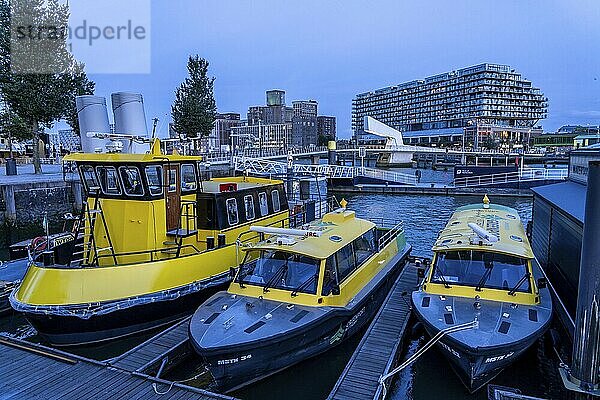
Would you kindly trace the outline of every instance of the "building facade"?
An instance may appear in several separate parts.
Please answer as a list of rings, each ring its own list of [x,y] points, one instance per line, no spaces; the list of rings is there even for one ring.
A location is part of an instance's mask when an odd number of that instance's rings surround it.
[[[318,103],[314,100],[301,100],[292,102],[293,113],[292,126],[292,146],[303,147],[317,144],[318,135],[317,134],[317,125]]]
[[[254,125],[236,126],[232,127],[232,131],[231,138],[232,138],[233,150],[256,149],[271,149],[275,148],[279,149],[283,148],[286,149],[291,140],[292,126],[291,122],[282,124],[268,124]]]
[[[336,118],[332,116],[317,116],[317,137],[318,145],[326,145],[328,140],[336,140]]]
[[[240,114],[238,113],[219,113],[215,120],[213,129],[211,133],[211,137],[214,137],[213,149],[220,151],[229,151],[231,144],[231,140],[232,128],[241,125]]]
[[[539,121],[547,116],[547,100],[539,89],[509,66],[485,63],[470,67],[360,94],[355,97],[352,104],[352,128],[357,141],[367,141],[372,138],[364,132],[363,122],[365,116],[370,116],[402,132],[406,142],[441,146],[458,144],[464,138],[467,146],[472,148],[487,147],[504,147],[505,145],[526,144],[537,134],[541,133],[541,129],[534,128]]]

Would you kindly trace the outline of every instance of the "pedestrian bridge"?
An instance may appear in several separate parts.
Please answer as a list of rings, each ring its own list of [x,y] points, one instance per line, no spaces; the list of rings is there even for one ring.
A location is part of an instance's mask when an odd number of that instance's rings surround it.
[[[416,176],[403,173],[372,168],[344,166],[323,164],[299,164],[293,163],[289,167],[294,176],[308,176],[332,178],[342,178],[353,179],[359,177],[366,178],[385,183],[417,186]],[[286,176],[288,173],[288,164],[286,163],[265,159],[245,157],[234,157],[233,160],[234,169],[237,170],[259,175],[276,176]]]

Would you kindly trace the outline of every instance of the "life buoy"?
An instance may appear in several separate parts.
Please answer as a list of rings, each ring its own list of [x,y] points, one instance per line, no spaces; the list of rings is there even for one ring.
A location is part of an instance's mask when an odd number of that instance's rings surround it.
[[[31,242],[30,247],[33,253],[41,252],[42,251],[46,250],[47,242],[47,240],[45,236],[35,237]]]

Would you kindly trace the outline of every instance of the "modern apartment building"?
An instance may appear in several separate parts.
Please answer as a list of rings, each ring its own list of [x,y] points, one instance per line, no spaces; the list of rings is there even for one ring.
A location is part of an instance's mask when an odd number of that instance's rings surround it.
[[[336,136],[336,117],[330,116],[317,116],[317,132],[318,140],[328,141],[329,140],[335,140]]]
[[[406,143],[442,146],[462,144],[463,136],[467,147],[500,147],[528,144],[531,138],[542,132],[535,125],[547,115],[547,99],[539,89],[508,65],[502,65],[485,63],[360,94],[355,97],[352,104],[352,126],[356,141],[367,142],[375,138],[363,132],[364,116],[370,116],[402,132]]]

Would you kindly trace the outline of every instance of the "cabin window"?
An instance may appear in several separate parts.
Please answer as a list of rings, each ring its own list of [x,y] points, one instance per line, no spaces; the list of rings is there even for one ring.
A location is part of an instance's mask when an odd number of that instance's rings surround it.
[[[237,204],[237,202],[235,198],[231,198],[226,200],[226,205],[228,221],[230,226],[237,225],[239,222]]]
[[[177,190],[177,170],[173,169],[174,168],[169,168],[167,171],[168,175],[167,178],[168,188],[168,192],[176,192]]]
[[[273,190],[271,193],[272,200],[273,206],[273,211],[276,212],[280,211],[280,202],[278,190]]]
[[[195,168],[193,164],[183,164],[181,167],[181,181],[182,191],[195,191],[197,187],[197,182],[196,177]]]
[[[337,252],[335,256],[338,270],[338,277],[340,283],[355,270],[356,266],[356,262],[352,244],[353,243],[349,243]]]
[[[137,167],[128,166],[126,167],[121,166],[119,170],[124,190],[127,195],[136,196],[144,196],[144,191],[140,173]]]
[[[248,196],[244,196],[244,202],[246,218],[247,220],[251,220],[255,218],[254,202],[253,199],[252,195],[246,195]]]
[[[119,185],[119,181],[116,169],[111,166],[100,166],[95,168],[96,170],[102,190],[105,194],[113,195],[117,195],[121,194],[121,190]]]
[[[162,167],[158,165],[152,165],[145,168],[146,177],[148,182],[150,194],[153,195],[158,195],[162,194],[163,189],[162,180],[163,173],[162,172]]]
[[[248,252],[237,277],[236,282],[268,288],[279,289],[301,293],[316,294],[320,260],[303,255],[280,251],[266,250],[260,252],[260,256],[257,257],[256,252]]]
[[[262,192],[258,194],[260,212],[261,216],[265,216],[268,215],[268,209],[267,196],[265,192]]]
[[[92,166],[88,165],[83,165],[80,169],[83,180],[84,181],[88,191],[94,191],[100,189],[100,186],[95,172]]]
[[[527,260],[519,257],[489,252],[464,250],[460,251],[439,252],[437,255],[431,282],[445,284],[497,289],[511,291],[514,287],[517,292],[531,292],[529,278],[522,280],[528,271]]]
[[[330,294],[334,286],[338,284],[336,264],[335,263],[335,256],[331,256],[327,258],[325,264],[324,277],[323,282],[322,295],[326,296]]]
[[[354,247],[357,265],[360,265],[373,255],[375,251],[374,230],[370,230],[362,235],[354,241]]]

